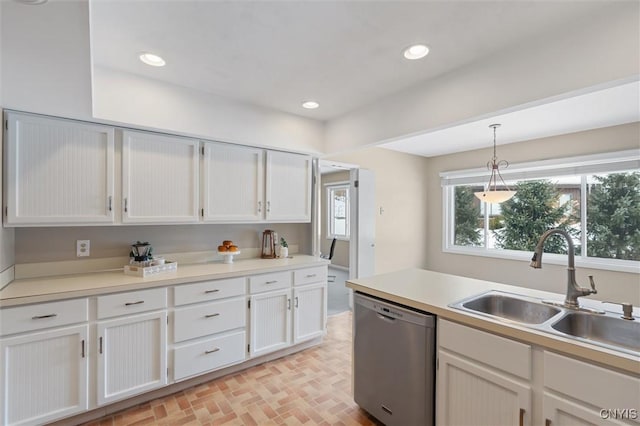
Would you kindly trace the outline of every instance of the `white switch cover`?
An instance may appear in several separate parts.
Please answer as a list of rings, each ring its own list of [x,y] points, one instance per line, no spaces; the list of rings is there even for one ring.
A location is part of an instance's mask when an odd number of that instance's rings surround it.
[[[90,256],[90,240],[77,240],[77,241],[76,251],[77,257],[81,257]]]

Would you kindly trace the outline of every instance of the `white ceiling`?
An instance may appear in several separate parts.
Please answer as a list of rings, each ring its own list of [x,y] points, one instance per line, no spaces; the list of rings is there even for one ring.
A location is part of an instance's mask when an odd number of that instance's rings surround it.
[[[598,14],[610,3],[606,1],[451,0],[447,1],[355,1],[301,0],[297,1],[117,0],[91,0],[91,47],[93,64],[195,89],[227,98],[324,121],[330,120],[389,95],[522,44],[554,31],[570,31]],[[388,143],[384,147],[421,155],[436,155],[491,145],[489,124],[497,120],[503,124],[498,134],[498,143],[506,143],[638,120],[638,85],[634,86],[615,88],[609,93],[596,93],[515,112],[417,135]],[[403,48],[418,42],[431,46],[431,52],[424,60],[408,61],[402,57]],[[168,64],[161,68],[147,66],[138,60],[138,54],[148,51],[161,55]],[[309,99],[319,101],[320,109],[302,110],[301,101]],[[604,103],[612,106],[603,111],[593,107]],[[625,89],[635,91],[635,96],[622,93]]]

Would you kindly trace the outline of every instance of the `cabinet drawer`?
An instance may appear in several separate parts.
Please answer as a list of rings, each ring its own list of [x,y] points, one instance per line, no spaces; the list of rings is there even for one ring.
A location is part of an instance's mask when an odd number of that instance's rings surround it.
[[[294,271],[294,284],[295,286],[319,282],[327,282],[327,266],[321,266],[319,267],[307,268]]]
[[[244,297],[234,299],[177,309],[174,311],[174,341],[178,342],[213,334],[232,329],[243,327],[246,325],[246,301]]]
[[[544,351],[544,384],[545,388],[558,392],[600,408],[639,408],[640,394],[640,378],[627,375],[591,364],[573,359],[547,351]]]
[[[287,271],[288,272],[283,272],[259,275],[249,277],[249,281],[250,293],[256,293],[279,289],[287,288],[291,286],[291,272]]]
[[[137,313],[166,308],[167,304],[166,295],[166,288],[153,289],[129,292],[97,297],[97,318],[100,319],[123,315],[135,314]]]
[[[199,374],[238,362],[244,361],[246,352],[246,338],[245,331],[240,331],[234,333],[176,347],[174,351],[174,379],[179,380],[183,378]]]
[[[87,298],[53,302],[1,309],[0,312],[0,335],[5,335],[41,329],[60,326],[88,321],[88,307]]]
[[[531,379],[532,367],[531,346],[469,327],[444,320],[439,320],[438,325],[438,342],[439,348],[444,348],[525,379]]]
[[[174,288],[174,298],[176,306],[200,302],[215,300],[230,297],[244,295],[246,294],[246,277],[223,280],[207,281],[178,286]]]

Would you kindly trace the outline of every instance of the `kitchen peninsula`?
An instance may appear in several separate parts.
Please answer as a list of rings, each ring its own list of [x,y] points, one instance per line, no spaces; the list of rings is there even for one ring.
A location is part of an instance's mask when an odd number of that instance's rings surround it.
[[[637,422],[640,397],[640,358],[638,354],[608,349],[574,339],[538,331],[512,321],[466,312],[449,306],[454,303],[478,294],[495,291],[541,299],[564,300],[563,295],[418,269],[410,269],[401,271],[348,281],[347,286],[358,292],[437,315],[437,357],[436,424],[471,424],[483,418],[483,424],[558,424],[562,418],[570,418],[573,424],[601,423],[611,410],[617,409],[620,418]],[[586,307],[603,308],[602,303],[584,298],[580,300]],[[499,401],[498,405],[486,401]],[[507,408],[498,410],[496,406]]]

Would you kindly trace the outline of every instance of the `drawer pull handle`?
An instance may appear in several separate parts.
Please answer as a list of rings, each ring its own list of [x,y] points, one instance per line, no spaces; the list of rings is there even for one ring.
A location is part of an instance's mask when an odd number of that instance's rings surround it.
[[[205,318],[209,318],[216,317],[220,315],[219,313],[215,313],[213,314],[209,314],[205,315]]]
[[[31,318],[35,320],[40,319],[52,318],[57,316],[57,314],[47,314],[49,315],[34,316]]]
[[[81,357],[84,358],[85,358],[85,342],[84,338],[81,342]]]
[[[521,408],[520,407],[519,416],[519,426],[524,426],[524,421],[525,409]]]
[[[103,337],[100,337],[99,340],[99,353],[102,354],[103,352]]]
[[[125,303],[125,306],[129,306],[143,304],[144,302],[144,300],[140,300],[142,301],[133,302],[129,302]]]
[[[296,296],[295,299],[295,307],[297,308],[299,307],[298,296]]]
[[[210,290],[206,290],[205,293],[206,294],[219,292],[219,289],[214,289]]]
[[[308,274],[307,273],[306,278],[311,278],[316,276],[316,274]]]
[[[272,280],[270,281],[266,281],[265,284],[273,284],[279,282],[276,280]]]
[[[207,350],[206,349],[205,354],[209,354],[214,353],[220,350],[220,348],[216,348],[218,347],[215,348],[211,350]]]

